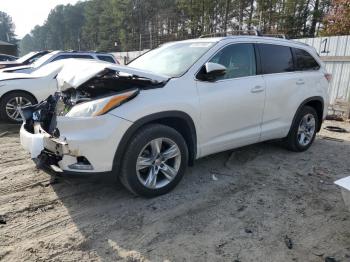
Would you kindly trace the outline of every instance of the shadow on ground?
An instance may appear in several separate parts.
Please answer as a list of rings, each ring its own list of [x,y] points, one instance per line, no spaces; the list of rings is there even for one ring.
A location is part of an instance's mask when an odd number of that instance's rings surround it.
[[[309,152],[299,154],[288,152],[273,143],[265,143],[215,155],[198,161],[194,167],[190,168],[181,184],[170,194],[153,199],[144,199],[131,195],[118,183],[110,177],[73,178],[69,177],[58,178],[59,183],[53,185],[55,192],[66,208],[76,228],[81,235],[78,247],[74,241],[70,243],[73,247],[108,261],[122,260],[141,261],[148,259],[152,261],[163,261],[167,258],[171,261],[231,261],[235,260],[248,261],[319,261],[327,256],[333,256],[343,259],[350,254],[350,231],[349,214],[342,201],[339,191],[332,183],[339,174],[333,167],[345,168],[342,157],[332,161],[343,163],[333,163],[330,167],[327,162],[329,146],[336,146],[331,142],[319,140]],[[350,153],[349,143],[344,143],[344,152]]]
[[[9,261],[164,261],[322,261],[328,256],[344,262],[350,259],[350,214],[344,203],[339,189],[333,184],[334,180],[349,175],[350,139],[340,142],[318,138],[309,151],[302,153],[288,152],[275,143],[264,143],[214,155],[196,161],[195,166],[188,169],[182,181],[175,190],[164,196],[148,199],[133,196],[110,176],[68,177],[53,177],[37,169],[20,146],[17,134],[0,137],[0,218],[4,223],[0,223],[0,260]]]

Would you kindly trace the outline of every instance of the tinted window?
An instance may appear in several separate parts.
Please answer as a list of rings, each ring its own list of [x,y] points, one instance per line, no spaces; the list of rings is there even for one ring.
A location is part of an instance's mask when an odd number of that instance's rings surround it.
[[[62,56],[58,56],[52,60],[52,62],[60,60],[70,58],[68,56],[64,56],[60,55]]]
[[[97,56],[99,60],[106,61],[106,62],[115,63],[115,62],[112,57],[108,56],[104,56],[98,55],[100,56]]]
[[[288,72],[293,71],[293,59],[290,47],[276,45],[264,44],[259,44],[260,58],[261,56],[262,72],[265,74]]]
[[[16,60],[16,57],[4,55],[0,55],[0,61],[12,61]]]
[[[296,64],[297,70],[318,70],[320,67],[316,60],[306,51],[301,49],[294,49],[296,60]]]
[[[242,77],[256,75],[256,68],[255,55],[254,48],[252,44],[234,44],[224,48],[217,53],[210,61],[211,62],[220,64],[226,67],[227,71],[225,75],[219,78],[222,79],[226,79]]]
[[[70,58],[74,58],[87,59],[93,59],[93,57],[89,55],[78,55],[72,54]]]

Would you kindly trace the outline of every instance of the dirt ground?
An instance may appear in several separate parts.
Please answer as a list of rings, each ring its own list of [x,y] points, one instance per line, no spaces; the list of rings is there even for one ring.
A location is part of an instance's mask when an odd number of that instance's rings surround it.
[[[67,177],[53,177],[42,171],[37,170],[27,154],[20,148],[17,127],[10,128],[2,126],[0,135],[6,128],[11,131],[0,138],[0,261],[237,261],[325,261],[327,257],[333,257],[337,261],[350,261],[350,213],[342,198],[340,188],[333,184],[334,180],[350,175],[350,134],[336,133],[322,130],[311,149],[304,153],[287,152],[276,143],[264,143],[218,154],[196,161],[195,166],[188,169],[184,178],[175,190],[168,194],[154,199],[145,199],[131,195],[109,176]],[[350,130],[350,123],[327,122],[323,125],[340,125]],[[322,136],[339,137],[343,141],[334,141],[322,138]]]

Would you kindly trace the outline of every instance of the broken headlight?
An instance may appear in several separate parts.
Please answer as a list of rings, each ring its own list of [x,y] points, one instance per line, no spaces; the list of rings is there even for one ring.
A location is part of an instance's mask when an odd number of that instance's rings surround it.
[[[78,104],[72,107],[70,111],[65,116],[72,117],[86,117],[97,116],[102,115],[119,106],[123,103],[135,97],[139,92],[138,88],[137,89],[125,92],[115,95],[97,99],[95,100]]]

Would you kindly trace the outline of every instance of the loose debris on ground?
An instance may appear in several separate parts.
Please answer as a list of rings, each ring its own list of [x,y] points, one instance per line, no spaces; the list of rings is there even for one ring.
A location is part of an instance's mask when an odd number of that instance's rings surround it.
[[[18,135],[11,133],[0,138],[0,261],[217,261],[303,261],[319,262],[350,261],[350,212],[344,204],[340,190],[333,182],[338,179],[349,175],[350,133],[337,133],[322,129],[320,136],[344,140],[340,142],[317,138],[315,144],[306,153],[292,153],[280,147],[278,143],[264,143],[206,157],[196,162],[194,167],[189,168],[183,180],[176,189],[169,194],[153,199],[145,199],[133,196],[112,178],[107,176],[72,177],[62,176],[52,177],[44,172],[36,169],[29,157],[20,147]],[[350,129],[349,123],[328,121],[324,124]]]

